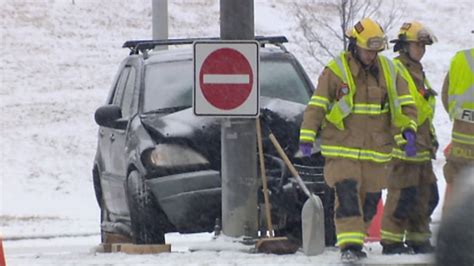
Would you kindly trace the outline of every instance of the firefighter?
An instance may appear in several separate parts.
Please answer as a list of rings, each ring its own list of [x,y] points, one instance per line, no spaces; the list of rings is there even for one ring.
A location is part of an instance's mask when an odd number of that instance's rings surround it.
[[[433,121],[437,93],[431,87],[425,75],[420,61],[424,55],[426,45],[432,45],[436,38],[431,31],[418,22],[414,21],[403,24],[399,31],[398,38],[391,41],[394,45],[394,51],[400,54],[393,60],[396,67],[408,84],[410,93],[415,101],[417,109],[417,123],[416,146],[412,146],[416,151],[416,156],[407,157],[402,150],[412,136],[395,135],[396,146],[393,151],[393,171],[388,181],[388,192],[382,221],[381,240],[383,254],[420,253],[430,253],[434,251],[433,247],[430,242],[431,232],[429,226],[431,215],[437,205],[439,199],[437,183],[431,160],[435,158],[438,146]]]
[[[370,223],[376,212],[377,204],[381,196],[381,190],[386,184],[386,179],[391,170],[391,154],[394,143],[390,130],[393,124],[402,132],[416,132],[416,109],[406,81],[396,74],[394,66],[390,60],[377,54],[385,49],[387,43],[385,35],[380,25],[369,18],[364,18],[345,34],[349,39],[348,49],[329,62],[320,76],[316,90],[305,110],[300,132],[300,150],[304,156],[311,156],[315,137],[319,133],[322,141],[321,148],[322,155],[326,158],[324,173],[326,183],[335,190],[335,216],[337,243],[341,251],[341,260],[350,262],[367,256],[362,250],[365,236]]]
[[[472,178],[472,173],[466,173],[467,169],[474,166],[474,48],[469,49],[457,52],[453,58],[448,72],[445,78],[442,90],[442,99],[443,105],[453,123],[451,144],[447,150],[446,163],[444,166],[444,175],[447,185],[444,207],[449,206],[450,200],[449,192],[455,179],[466,174]]]

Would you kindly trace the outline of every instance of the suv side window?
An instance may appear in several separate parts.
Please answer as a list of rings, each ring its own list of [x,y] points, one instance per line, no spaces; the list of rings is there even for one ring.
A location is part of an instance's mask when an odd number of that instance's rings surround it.
[[[123,118],[129,118],[133,113],[135,108],[132,107],[132,103],[133,99],[136,80],[136,72],[135,68],[131,67],[130,70],[123,94],[123,97],[121,105],[122,112]]]
[[[122,96],[123,96],[123,92],[129,72],[130,72],[130,67],[125,67],[122,71],[115,87],[114,90],[113,96],[110,103],[108,104],[113,104],[119,106],[121,106]]]
[[[116,87],[112,103],[113,104],[121,107],[122,111],[122,115],[124,119],[129,118],[132,114],[131,106],[133,98],[136,78],[136,71],[134,67],[126,66],[122,72],[122,73]]]

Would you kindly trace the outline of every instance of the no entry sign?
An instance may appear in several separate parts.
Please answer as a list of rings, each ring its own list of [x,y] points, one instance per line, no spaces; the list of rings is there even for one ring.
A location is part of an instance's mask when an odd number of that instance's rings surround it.
[[[254,117],[258,115],[259,111],[259,89],[258,74],[259,60],[258,43],[254,41],[218,41],[214,42],[194,42],[194,74],[193,107],[195,115],[208,116],[245,116]]]

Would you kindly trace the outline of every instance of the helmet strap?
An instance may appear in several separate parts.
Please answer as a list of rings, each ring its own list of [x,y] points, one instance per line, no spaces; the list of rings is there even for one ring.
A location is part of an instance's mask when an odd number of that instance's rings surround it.
[[[351,52],[355,57],[356,52],[357,48],[356,50],[356,38],[352,37],[349,38],[348,51]]]
[[[408,44],[407,42],[402,42],[401,44],[400,51],[403,53],[407,53],[405,54],[409,55]]]

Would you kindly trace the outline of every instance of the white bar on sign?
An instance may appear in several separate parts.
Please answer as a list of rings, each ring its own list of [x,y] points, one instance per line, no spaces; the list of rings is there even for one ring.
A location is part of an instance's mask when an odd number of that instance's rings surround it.
[[[204,74],[203,79],[204,84],[248,84],[249,82],[249,75],[247,74]]]

